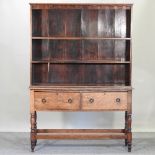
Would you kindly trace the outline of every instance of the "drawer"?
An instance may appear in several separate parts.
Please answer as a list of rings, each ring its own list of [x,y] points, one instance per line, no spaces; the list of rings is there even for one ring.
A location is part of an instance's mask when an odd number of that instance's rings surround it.
[[[82,96],[82,110],[126,110],[127,108],[127,92],[106,92],[104,93],[83,93]]]
[[[80,93],[61,93],[45,92],[35,92],[34,97],[34,106],[35,110],[40,110],[38,111],[47,110],[78,110],[80,106]]]

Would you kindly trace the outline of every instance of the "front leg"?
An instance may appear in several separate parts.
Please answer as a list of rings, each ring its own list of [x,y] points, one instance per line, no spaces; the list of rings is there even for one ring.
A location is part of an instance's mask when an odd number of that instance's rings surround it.
[[[37,112],[35,110],[35,135],[37,135]],[[37,143],[37,139],[35,139],[35,147]]]
[[[127,122],[128,118],[127,115],[127,111],[125,111],[125,135],[127,136],[128,129],[127,128]],[[129,145],[128,144],[128,141],[126,137],[125,142],[125,146]]]
[[[36,146],[36,112],[32,112],[34,113],[31,113],[31,151],[34,152],[35,144]]]
[[[131,152],[132,146],[132,137],[131,126],[132,118],[131,114],[128,114],[127,118],[128,116],[128,131],[127,136],[128,148],[128,152]]]

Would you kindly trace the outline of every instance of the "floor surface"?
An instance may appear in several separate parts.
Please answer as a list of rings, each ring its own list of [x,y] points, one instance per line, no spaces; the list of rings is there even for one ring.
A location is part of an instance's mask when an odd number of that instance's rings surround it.
[[[131,153],[127,153],[127,149],[124,145],[124,140],[39,140],[34,153],[31,153],[30,148],[29,133],[0,133],[0,155],[33,155],[31,154],[38,155],[104,155],[102,154],[111,155],[142,155],[155,155],[155,133],[134,133],[133,136],[133,148]]]

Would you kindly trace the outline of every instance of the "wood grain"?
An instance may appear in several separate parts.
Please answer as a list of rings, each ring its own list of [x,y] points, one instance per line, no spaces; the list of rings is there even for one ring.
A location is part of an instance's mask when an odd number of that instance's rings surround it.
[[[98,30],[98,10],[91,10],[83,9],[81,12],[81,32],[82,36],[88,37],[97,36]]]
[[[107,110],[105,109],[111,110],[109,109],[118,110],[126,110],[127,108],[127,93],[119,92],[108,92],[104,93],[83,93],[82,96],[82,109],[102,109]],[[119,102],[117,102],[117,99],[121,101]]]
[[[39,129],[38,128],[37,133],[123,133],[126,131],[123,129]]]
[[[33,64],[32,67],[32,82],[30,82],[34,84],[37,83],[47,83],[48,81],[48,66],[45,62],[45,64]]]
[[[33,113],[34,111],[34,90],[30,90],[30,113]]]
[[[65,59],[67,60],[58,60],[44,61],[32,61],[32,63],[48,63],[48,62],[52,64],[70,64],[74,63],[77,64],[75,63],[82,64],[88,64],[86,63],[90,64],[88,63],[93,64],[129,64],[132,62],[128,61],[122,61],[108,60],[74,60],[76,59],[69,60]]]
[[[130,90],[128,93],[128,105],[127,110],[128,108],[127,117],[127,134],[128,148],[128,152],[131,152],[132,144],[132,93]]]
[[[119,8],[126,9],[131,9],[131,8],[133,4],[127,4],[121,3],[123,4],[119,3],[121,4],[117,3],[113,4],[99,3],[101,4],[97,3],[99,4],[87,3],[81,3],[83,4],[76,3],[72,4],[66,3],[67,4],[63,3],[54,3],[50,4],[49,2],[49,4],[37,3],[30,3],[30,4],[33,10],[34,9],[64,9],[62,8],[69,9],[105,9],[109,8],[114,9],[121,9]]]
[[[88,37],[82,36],[84,37],[80,36],[82,37],[74,37],[70,36],[64,37],[65,36],[57,37],[49,37],[45,36],[47,37],[37,36],[39,37],[33,36],[32,39],[42,39],[57,40],[131,40],[131,38],[130,37],[126,38],[128,37],[95,37],[97,36],[93,37]]]
[[[114,85],[103,85],[99,84],[101,85],[38,85],[34,86],[36,85],[30,86],[31,91],[32,90],[41,91],[46,91],[44,92],[48,91],[52,92],[56,91],[63,92],[118,92],[116,91],[120,92],[124,92],[131,91],[133,88],[130,86],[118,85],[112,86]]]
[[[55,109],[53,110],[64,110],[67,109],[65,110],[73,109],[71,110],[79,109],[80,103],[80,94],[78,93],[58,93],[42,92],[35,92],[34,96],[35,96],[34,102],[34,106],[37,111],[51,110]]]
[[[79,140],[86,139],[125,139],[126,137],[127,136],[122,134],[122,135],[107,134],[52,134],[48,135],[37,135],[36,138],[39,139],[81,139]]]

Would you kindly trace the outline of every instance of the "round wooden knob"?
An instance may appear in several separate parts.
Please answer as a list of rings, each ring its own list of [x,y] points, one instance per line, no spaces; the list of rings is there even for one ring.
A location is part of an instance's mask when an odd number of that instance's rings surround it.
[[[72,103],[72,99],[70,99],[72,98],[68,99],[68,103]]]
[[[45,102],[46,104],[46,99],[44,97],[42,100],[43,105]]]
[[[93,97],[92,99],[91,97],[89,100],[90,103],[93,103],[94,101]]]
[[[120,101],[120,98],[116,98],[116,102],[119,103],[120,103],[121,99]]]

